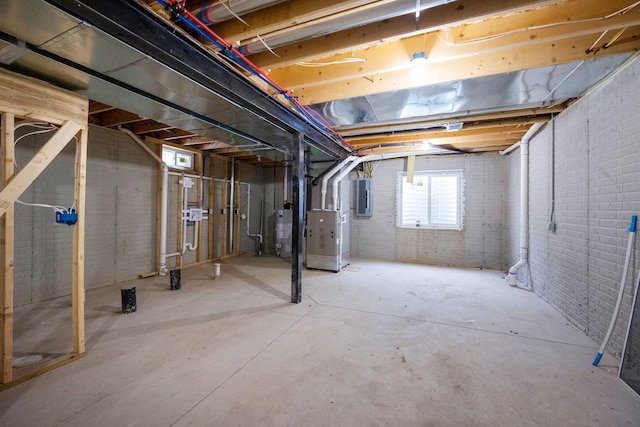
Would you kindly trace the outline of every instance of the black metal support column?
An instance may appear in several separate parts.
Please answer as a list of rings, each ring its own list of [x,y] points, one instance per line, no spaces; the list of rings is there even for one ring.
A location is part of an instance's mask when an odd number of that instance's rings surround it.
[[[292,237],[291,299],[291,303],[300,303],[302,298],[302,275],[304,222],[305,178],[305,166],[304,135],[299,133],[294,135],[293,150],[294,155],[292,173]]]

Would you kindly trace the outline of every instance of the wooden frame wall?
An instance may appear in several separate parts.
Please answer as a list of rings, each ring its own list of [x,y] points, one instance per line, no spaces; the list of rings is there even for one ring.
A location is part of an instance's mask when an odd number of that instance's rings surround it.
[[[0,241],[1,269],[1,311],[0,359],[1,363],[0,384],[9,385],[19,382],[25,378],[14,379],[12,366],[13,352],[13,302],[14,280],[13,272],[14,254],[14,203],[72,139],[76,139],[76,161],[74,198],[78,219],[74,227],[72,265],[72,319],[73,353],[55,361],[27,377],[39,374],[72,360],[85,352],[84,310],[84,255],[87,145],[88,119],[88,99],[34,79],[0,69],[0,109],[2,129],[1,149],[2,159],[2,189],[0,193],[0,218],[2,222]],[[21,119],[51,123],[59,129],[21,170],[14,174],[14,123]]]

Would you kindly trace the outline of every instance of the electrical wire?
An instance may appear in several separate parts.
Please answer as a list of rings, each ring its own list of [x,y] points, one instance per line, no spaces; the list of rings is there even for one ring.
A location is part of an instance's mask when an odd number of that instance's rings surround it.
[[[350,63],[362,62],[366,62],[366,59],[352,57],[354,58],[346,58],[334,61],[328,62],[299,62],[295,65],[306,67],[320,67],[334,65]]]
[[[354,151],[356,150],[338,134],[326,120],[316,112],[300,103],[298,99],[268,76],[265,72],[250,61],[240,52],[210,29],[201,21],[184,7],[181,0],[169,0],[169,4],[166,0],[158,0],[158,3],[162,5],[165,9],[172,10],[174,15],[193,30],[213,44],[237,64],[273,89],[279,94],[282,95],[295,106],[296,110],[308,121],[330,136],[333,139]]]
[[[227,5],[225,1],[221,0],[219,0],[219,4],[220,4],[226,8],[235,18],[248,27],[250,27],[250,24],[249,24],[233,11],[230,6]]]
[[[14,128],[14,132],[22,127],[28,126],[42,129],[42,130],[30,132],[24,134],[14,140],[14,147],[21,140],[26,137],[50,132],[58,129],[58,127],[50,123],[42,122],[26,122],[18,124]],[[65,213],[70,213],[75,210],[76,199],[70,209],[65,207],[38,203],[29,203],[16,199],[16,203],[26,206],[48,208],[52,209],[56,212]],[[14,155],[14,165],[19,168],[15,158]],[[74,174],[77,169],[77,158],[76,160],[76,164],[74,168]],[[77,137],[73,136],[73,138],[77,143]]]
[[[68,210],[72,210],[73,208],[68,209],[64,207],[45,204],[35,203],[31,203],[23,202],[18,199],[17,198],[16,202],[22,205],[36,207],[49,208],[53,209],[56,212],[65,213],[69,213]]]
[[[612,18],[612,17],[625,14],[632,9],[639,5],[640,5],[640,1],[637,1],[632,4],[611,14],[601,17],[585,19],[573,21],[563,21],[516,29],[502,33],[489,36],[481,37],[476,39],[457,42],[454,42],[449,39],[448,27],[445,31],[446,40],[438,32],[437,37],[444,43],[452,46],[469,44],[480,43],[497,39],[518,33],[528,31],[548,28],[556,26],[567,25],[600,21]]]

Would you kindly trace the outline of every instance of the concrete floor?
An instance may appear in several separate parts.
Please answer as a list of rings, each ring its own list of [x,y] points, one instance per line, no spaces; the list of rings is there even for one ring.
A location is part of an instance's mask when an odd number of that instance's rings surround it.
[[[304,271],[302,304],[289,304],[290,265],[280,258],[244,256],[224,261],[221,280],[211,281],[213,268],[210,264],[182,271],[182,290],[169,292],[169,277],[156,277],[87,292],[86,308],[87,356],[0,393],[0,426],[383,426],[640,426],[640,398],[617,378],[617,361],[607,354],[597,369],[590,365],[599,347],[536,295],[507,286],[500,272],[446,268],[356,260],[343,273]],[[38,354],[49,356],[67,352],[71,341],[69,297],[16,309],[16,357]],[[121,314],[120,287],[137,286],[138,312]]]

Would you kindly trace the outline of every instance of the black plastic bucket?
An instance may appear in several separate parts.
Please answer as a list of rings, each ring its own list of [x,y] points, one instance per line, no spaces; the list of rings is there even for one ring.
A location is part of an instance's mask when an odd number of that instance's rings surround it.
[[[179,269],[173,269],[171,270],[170,271],[170,290],[179,290],[181,287],[181,270]]]
[[[128,313],[137,312],[136,293],[136,287],[125,289],[121,289],[122,308],[122,312],[126,314]]]

